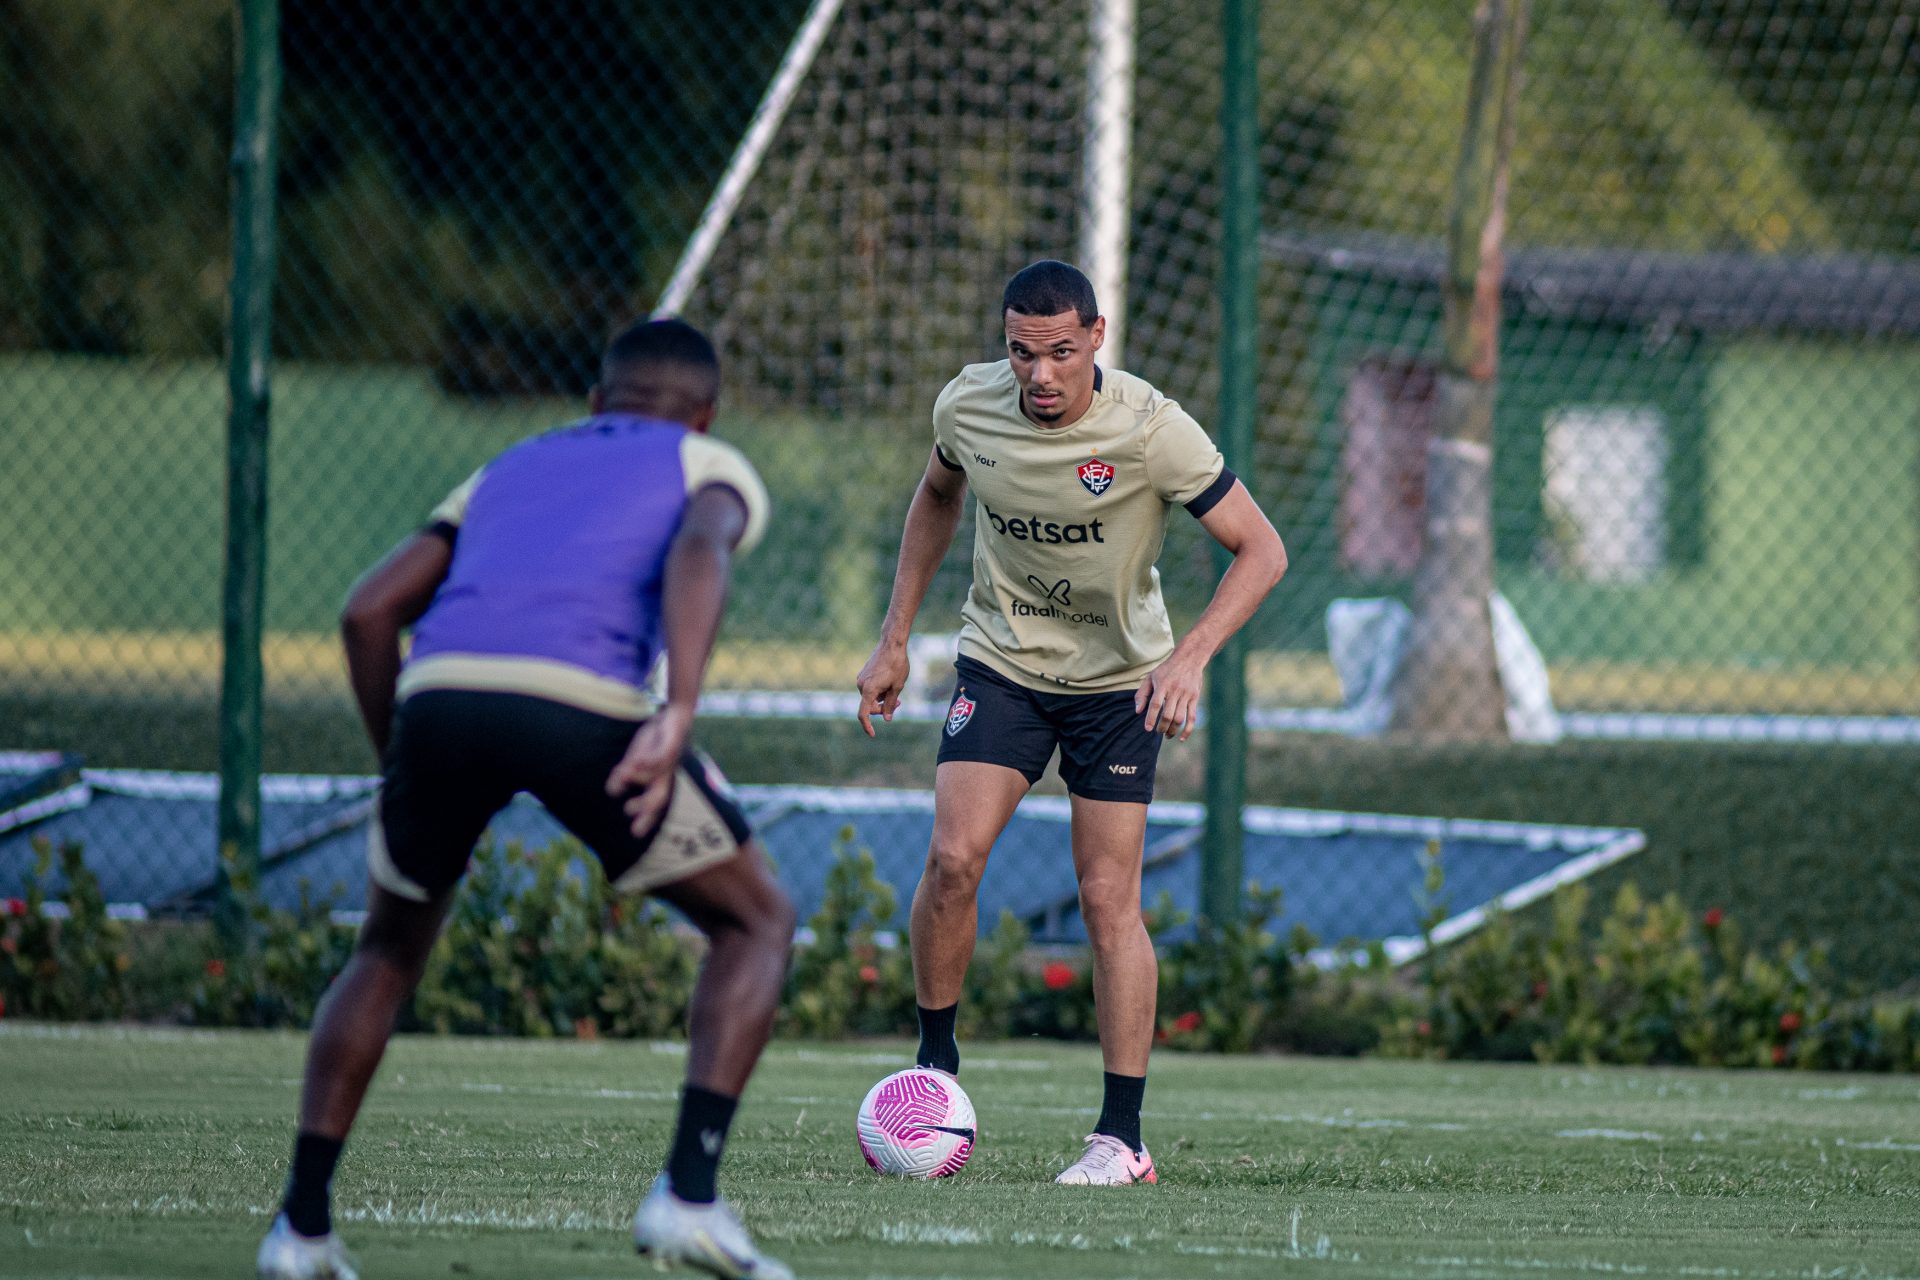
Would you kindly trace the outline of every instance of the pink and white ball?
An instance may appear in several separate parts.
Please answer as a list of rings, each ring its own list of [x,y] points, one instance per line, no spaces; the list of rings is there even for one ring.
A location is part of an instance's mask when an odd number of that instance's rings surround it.
[[[915,1068],[894,1073],[875,1084],[863,1101],[857,1114],[856,1133],[861,1151],[869,1165],[882,1174],[925,1179],[944,1177],[957,1173],[968,1161],[976,1138],[976,1119],[971,1101],[955,1079],[937,1071]]]

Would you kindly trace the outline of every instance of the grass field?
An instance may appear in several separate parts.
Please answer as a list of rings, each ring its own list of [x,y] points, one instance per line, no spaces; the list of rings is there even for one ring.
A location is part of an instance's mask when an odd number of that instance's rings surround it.
[[[972,1048],[964,1076],[981,1114],[983,1140],[966,1172],[939,1185],[880,1181],[863,1167],[851,1137],[852,1107],[873,1078],[906,1059],[905,1044],[774,1046],[742,1112],[723,1178],[751,1226],[808,1277],[933,1277],[1455,1277],[1604,1274],[1757,1280],[1764,1277],[1920,1278],[1920,1082],[1913,1079],[1160,1056],[1149,1091],[1145,1126],[1164,1180],[1157,1188],[1063,1190],[1048,1182],[1092,1122],[1099,1070],[1095,1051],[1034,1042]],[[284,1173],[303,1044],[298,1036],[0,1025],[0,1277],[51,1280],[245,1275]],[[681,1062],[678,1046],[404,1039],[396,1043],[337,1182],[337,1217],[370,1280],[398,1277],[610,1277],[640,1273],[624,1236],[627,1218],[665,1149]]]

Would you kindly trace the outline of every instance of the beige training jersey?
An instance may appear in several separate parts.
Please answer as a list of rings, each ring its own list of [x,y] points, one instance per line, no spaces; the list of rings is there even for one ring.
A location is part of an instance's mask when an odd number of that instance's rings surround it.
[[[1097,370],[1092,406],[1068,427],[1042,428],[1023,416],[1012,366],[1004,361],[968,366],[942,391],[933,411],[935,439],[942,463],[965,473],[977,504],[972,586],[963,609],[960,652],[1036,690],[1096,693],[1132,688],[1172,652],[1174,641],[1155,566],[1161,551],[1170,507],[1178,503],[1203,516],[1235,482],[1215,444],[1189,415],[1143,380],[1122,372]]]

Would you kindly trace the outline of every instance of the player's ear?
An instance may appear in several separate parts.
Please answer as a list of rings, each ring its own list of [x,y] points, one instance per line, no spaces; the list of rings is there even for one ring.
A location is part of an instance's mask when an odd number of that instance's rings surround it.
[[[597,383],[590,388],[588,395],[588,406],[590,414],[596,416],[603,412],[605,401],[604,391],[601,385]]]
[[[704,434],[708,433],[717,416],[717,403],[710,402],[691,413],[687,420],[687,425],[697,433]]]
[[[1093,322],[1090,330],[1092,347],[1094,351],[1100,350],[1103,344],[1106,325],[1104,316],[1097,316]]]

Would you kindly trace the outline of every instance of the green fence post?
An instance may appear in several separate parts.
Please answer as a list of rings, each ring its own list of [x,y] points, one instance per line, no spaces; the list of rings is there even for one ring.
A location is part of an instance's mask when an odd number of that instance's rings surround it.
[[[1260,189],[1257,156],[1258,67],[1258,0],[1223,0],[1221,267],[1221,392],[1216,435],[1228,467],[1251,477],[1252,431],[1257,384],[1256,315]],[[1201,909],[1203,918],[1222,925],[1238,918],[1242,907],[1243,857],[1242,812],[1245,800],[1246,746],[1246,647],[1244,634],[1233,637],[1213,660],[1209,674],[1207,708],[1206,826],[1203,847]],[[1232,558],[1216,545],[1213,561],[1222,573]]]
[[[218,838],[222,857],[220,898],[216,919],[227,946],[247,945],[247,925],[228,873],[229,865],[250,876],[257,873],[260,855],[263,694],[262,640],[266,546],[266,515],[276,158],[276,118],[280,83],[279,0],[236,0],[237,74],[232,172],[232,278],[230,287],[228,493],[222,630],[223,660],[220,720]]]

